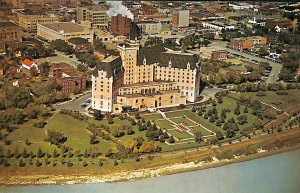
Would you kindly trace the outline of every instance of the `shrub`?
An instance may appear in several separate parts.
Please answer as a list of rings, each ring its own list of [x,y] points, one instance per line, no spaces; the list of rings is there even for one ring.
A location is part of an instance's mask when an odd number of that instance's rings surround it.
[[[83,167],[89,166],[88,165],[84,160],[83,165]]]
[[[114,166],[117,166],[118,165],[118,161],[116,160],[114,160]]]
[[[131,125],[136,125],[136,122],[133,118],[131,121]]]
[[[135,118],[138,119],[142,118],[141,117],[139,112],[136,112],[135,114]]]
[[[175,141],[174,137],[171,135],[169,138],[169,143],[174,143]]]
[[[186,107],[185,106],[184,104],[180,104],[179,107],[180,108],[182,109]]]
[[[35,166],[38,167],[39,167],[43,164],[38,160],[36,160]]]
[[[57,131],[53,130],[49,130],[51,131],[48,131],[47,136],[45,139],[45,141],[49,142],[51,144],[58,145],[58,146],[65,143],[67,141],[67,137],[63,135],[65,134],[64,133]]]

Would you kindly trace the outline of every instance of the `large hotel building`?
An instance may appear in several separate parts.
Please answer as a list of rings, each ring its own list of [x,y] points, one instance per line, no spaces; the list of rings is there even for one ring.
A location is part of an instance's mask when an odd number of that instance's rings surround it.
[[[194,102],[199,95],[200,79],[200,64],[198,58],[195,54],[166,51],[164,47],[160,46],[148,47],[141,47],[137,45],[125,43],[118,46],[120,56],[110,56],[105,59],[96,67],[92,76],[92,108],[100,110],[104,112],[120,112],[124,109],[129,107],[143,109],[158,107],[165,107],[176,106],[187,103],[187,101]]]

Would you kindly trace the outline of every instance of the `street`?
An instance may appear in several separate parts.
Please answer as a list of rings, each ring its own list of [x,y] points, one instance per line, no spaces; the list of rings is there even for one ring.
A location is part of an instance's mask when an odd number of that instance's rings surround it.
[[[87,94],[86,94],[80,97],[74,101],[73,102],[69,101],[59,104],[55,105],[54,107],[59,110],[64,109],[73,110],[82,112],[86,112],[85,108],[83,108],[82,109],[81,104],[85,102],[85,100],[92,97],[92,95],[93,94],[89,93]]]
[[[277,80],[279,76],[280,70],[281,72],[282,65],[279,63],[273,62],[269,60],[259,57],[249,54],[235,50],[232,49],[227,47],[228,43],[226,42],[214,42],[210,45],[212,46],[216,46],[221,47],[225,49],[231,53],[231,54],[238,55],[245,58],[249,58],[251,60],[259,62],[265,62],[269,64],[272,68],[272,69],[268,77],[267,82],[268,83],[275,83]]]

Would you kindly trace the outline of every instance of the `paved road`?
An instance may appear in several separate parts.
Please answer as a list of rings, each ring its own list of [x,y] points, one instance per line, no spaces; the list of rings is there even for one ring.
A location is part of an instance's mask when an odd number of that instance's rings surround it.
[[[276,82],[282,67],[282,65],[278,63],[270,61],[266,59],[262,58],[249,54],[235,50],[232,49],[227,47],[228,43],[226,42],[214,42],[210,45],[213,46],[217,46],[221,47],[225,49],[231,53],[234,54],[259,62],[265,62],[272,66],[272,71],[271,71],[267,80],[267,83],[272,83]]]
[[[202,92],[201,91],[201,95],[203,95],[209,97],[214,97],[216,93],[221,92],[219,91],[224,91],[227,89],[224,89],[215,87],[213,88],[204,88]]]
[[[82,112],[86,112],[86,110],[80,106],[82,105],[80,104],[84,103],[84,101],[92,96],[92,95],[93,94],[90,93],[86,94],[80,97],[74,101],[72,102],[68,101],[54,106],[55,108],[59,110],[63,109],[74,110]]]

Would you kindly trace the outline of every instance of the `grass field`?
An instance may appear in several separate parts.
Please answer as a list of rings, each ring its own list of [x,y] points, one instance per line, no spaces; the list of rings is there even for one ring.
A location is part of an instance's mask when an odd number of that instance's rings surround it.
[[[173,129],[174,127],[173,128],[172,123],[167,120],[156,120],[155,122],[157,126],[158,126],[163,129]]]
[[[203,136],[211,135],[211,132],[207,131],[208,130],[201,128],[203,127],[197,126],[192,128],[192,133],[194,133],[195,135],[195,133],[200,131]]]
[[[252,98],[257,100],[274,106],[278,108],[289,112],[290,111],[296,108],[299,108],[300,106],[300,90],[288,90],[288,95],[279,95],[274,91],[266,91],[266,96],[256,96],[257,92],[247,92],[239,94],[240,93],[230,93],[229,95],[238,99],[239,99],[241,94],[243,94],[247,96],[251,96]]]
[[[185,132],[181,132],[176,129],[172,130],[169,130],[168,133],[179,139],[193,138],[194,140],[194,136],[190,135],[190,134]]]
[[[192,126],[197,125],[195,123],[191,121],[186,118],[172,118],[171,120],[178,124],[182,123],[186,126]]]

